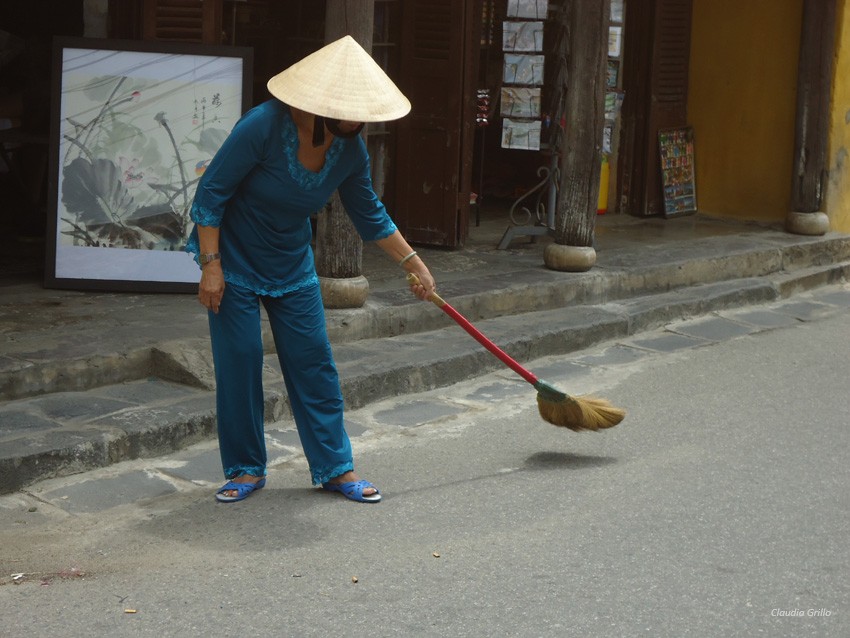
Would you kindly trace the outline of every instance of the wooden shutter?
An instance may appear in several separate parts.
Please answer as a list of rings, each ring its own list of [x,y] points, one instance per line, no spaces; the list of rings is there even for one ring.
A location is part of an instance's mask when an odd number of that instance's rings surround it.
[[[471,140],[474,90],[466,88],[472,75],[471,56],[464,51],[473,42],[478,45],[472,29],[465,33],[471,22],[472,0],[405,0],[402,6],[402,48],[399,86],[412,102],[412,113],[399,122],[395,174],[395,219],[410,242],[455,248],[465,240],[469,203],[471,153],[468,145]]]
[[[222,0],[144,0],[143,11],[143,26],[142,37],[146,40],[180,41],[213,44],[221,44]]]
[[[627,0],[624,70],[623,132],[618,180],[623,211],[636,215],[656,215],[664,212],[659,161],[658,130],[687,126],[687,100],[692,10],[692,0]]]

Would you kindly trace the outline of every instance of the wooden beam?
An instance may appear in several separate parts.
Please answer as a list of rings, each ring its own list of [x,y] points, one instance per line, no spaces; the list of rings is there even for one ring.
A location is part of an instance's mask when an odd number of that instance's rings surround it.
[[[362,241],[344,209],[336,192],[318,217],[316,241],[316,266],[319,276],[328,279],[322,286],[326,306],[330,306],[330,298],[336,299],[335,307],[360,307],[365,301],[365,296],[343,292],[331,294],[331,289],[334,285],[333,279],[341,280],[362,277]],[[329,43],[350,34],[366,51],[371,52],[374,26],[374,0],[326,0],[325,42]],[[343,286],[343,282],[338,282],[338,286]]]
[[[797,83],[797,97],[791,207],[792,212],[810,213],[819,211],[824,198],[827,181],[827,154],[832,76],[835,47],[836,17],[836,0],[817,0],[803,2],[803,13]]]

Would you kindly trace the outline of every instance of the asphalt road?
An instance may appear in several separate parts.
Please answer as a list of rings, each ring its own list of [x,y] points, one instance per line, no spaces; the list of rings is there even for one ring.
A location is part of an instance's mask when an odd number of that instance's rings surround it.
[[[850,636],[850,470],[848,420],[850,322],[846,310],[776,328],[677,347],[688,331],[651,333],[570,356],[534,362],[556,384],[573,393],[595,391],[629,410],[627,420],[607,432],[576,434],[541,422],[531,390],[506,370],[421,397],[401,397],[350,415],[376,432],[357,440],[358,471],[381,487],[385,500],[379,505],[356,504],[308,487],[303,459],[294,458],[271,469],[268,487],[241,504],[217,505],[206,485],[89,514],[54,514],[31,523],[24,512],[0,526],[0,632],[4,636],[521,636],[837,636]],[[401,428],[378,427],[393,413],[414,416]],[[433,400],[452,408],[434,416]]]

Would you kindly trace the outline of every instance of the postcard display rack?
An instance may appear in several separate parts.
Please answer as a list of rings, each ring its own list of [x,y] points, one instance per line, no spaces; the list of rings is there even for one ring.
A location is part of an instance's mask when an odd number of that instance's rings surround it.
[[[503,24],[503,44],[504,60],[502,84],[500,99],[500,115],[502,119],[502,148],[538,151],[541,147],[541,88],[543,84],[544,57],[543,52],[543,30],[549,4],[544,0],[508,0],[507,19]]]
[[[604,114],[605,122],[603,132],[602,150],[606,163],[609,157],[616,154],[616,128],[620,111],[624,97],[621,73],[625,5],[624,0],[612,0],[610,7],[610,19],[608,37],[608,54],[606,74],[606,88]]]
[[[501,148],[531,151],[548,150],[548,146],[540,141],[544,124],[541,109],[541,96],[544,77],[543,32],[548,9],[548,0],[508,0],[502,40],[504,59],[499,114],[502,120]],[[557,154],[550,152],[550,166],[541,166],[537,172],[542,180],[513,203],[509,213],[511,223],[498,245],[499,249],[506,249],[514,237],[548,235],[554,227],[557,184]],[[535,202],[533,211],[522,203],[532,198]],[[545,206],[542,200],[544,195],[548,198]]]
[[[665,217],[671,217],[697,213],[694,162],[694,140],[692,126],[675,129],[665,129],[659,131],[659,145]]]
[[[617,192],[612,176],[616,173],[616,161],[618,152],[619,124],[619,115],[623,101],[621,69],[623,50],[623,36],[625,12],[625,0],[611,0],[609,17],[606,76],[604,110],[604,122],[601,148],[602,158],[597,214],[607,213],[609,199]]]

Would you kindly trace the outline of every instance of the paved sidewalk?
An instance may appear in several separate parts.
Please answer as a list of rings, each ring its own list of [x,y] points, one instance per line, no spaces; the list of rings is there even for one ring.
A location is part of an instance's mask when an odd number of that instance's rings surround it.
[[[0,328],[5,340],[0,356],[0,493],[9,493],[46,478],[67,475],[131,459],[161,456],[214,437],[212,368],[204,309],[191,296],[44,290],[38,281],[22,279],[0,285]],[[463,251],[419,250],[437,277],[440,294],[519,361],[573,352],[598,343],[628,337],[684,318],[791,297],[798,293],[847,280],[850,269],[850,236],[835,234],[818,237],[795,236],[775,228],[690,217],[669,220],[603,216],[597,225],[597,265],[587,273],[555,273],[542,267],[542,248],[548,240],[515,240],[508,250],[495,249],[507,225],[506,218],[486,220],[471,230],[471,239]],[[501,364],[433,306],[409,295],[400,270],[372,246],[365,247],[363,272],[370,281],[371,295],[364,309],[328,311],[328,323],[348,407],[358,408],[386,398],[442,387],[500,368]],[[270,339],[266,364],[267,419],[275,424],[288,423],[288,408]],[[293,431],[284,426],[281,445],[298,447]],[[841,308],[843,288],[832,303]]]
[[[757,305],[718,311],[695,318],[678,320],[655,329],[613,340],[564,356],[543,357],[534,361],[535,370],[558,388],[581,393],[591,388],[605,396],[604,385],[622,378],[637,367],[646,371],[672,353],[678,354],[767,331],[785,329],[847,313],[850,308],[850,284],[832,284],[793,297]],[[154,458],[138,459],[78,474],[39,481],[19,493],[0,496],[0,530],[42,522],[58,522],[69,516],[97,514],[118,508],[162,511],[154,499],[165,496],[183,495],[193,498],[199,494],[208,497],[223,483],[217,441],[209,439]],[[443,388],[384,399],[347,412],[347,429],[358,451],[407,435],[426,437],[437,428],[445,430],[513,403],[533,407],[534,390],[506,368]],[[293,423],[287,418],[267,425],[266,436],[270,471],[291,467],[303,468],[302,479],[309,481],[304,457]],[[621,427],[631,428],[629,419]]]

